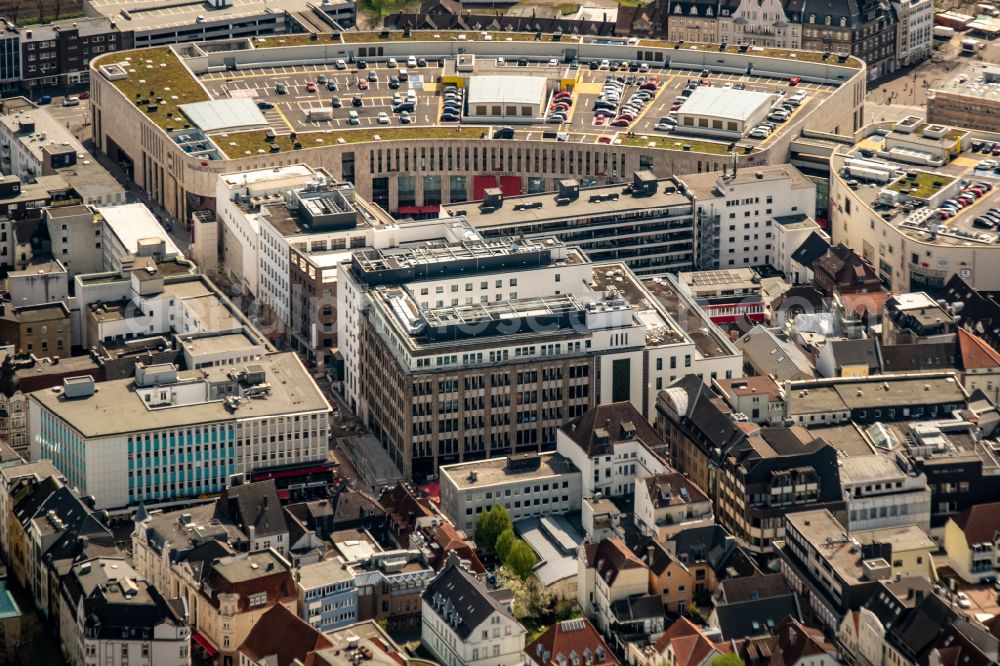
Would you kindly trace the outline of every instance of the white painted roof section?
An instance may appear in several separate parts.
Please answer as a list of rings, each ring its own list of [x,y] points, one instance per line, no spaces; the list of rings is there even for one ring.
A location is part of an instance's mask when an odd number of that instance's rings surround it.
[[[105,222],[127,250],[134,254],[138,252],[138,242],[143,239],[157,238],[165,241],[165,252],[168,257],[172,255],[183,258],[183,254],[170,238],[166,231],[145,205],[141,203],[133,203],[117,206],[96,208],[95,210],[104,218]]]
[[[469,83],[468,98],[469,104],[488,104],[492,103],[511,104],[542,104],[548,80],[544,77],[490,75],[472,76]]]
[[[934,308],[938,307],[938,303],[925,292],[911,292],[893,296],[900,310],[905,311],[920,308]]]
[[[710,86],[702,86],[695,89],[691,95],[678,112],[685,115],[692,115],[744,121],[751,117],[763,105],[771,103],[772,94],[767,93]]]
[[[206,132],[225,130],[239,130],[267,126],[267,121],[252,99],[220,99],[180,105],[180,110],[191,120],[192,124]]]

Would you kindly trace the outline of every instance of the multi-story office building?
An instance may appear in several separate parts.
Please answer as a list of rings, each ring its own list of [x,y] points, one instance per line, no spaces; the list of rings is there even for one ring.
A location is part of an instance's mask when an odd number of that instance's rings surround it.
[[[581,507],[581,473],[571,461],[559,453],[525,454],[443,466],[439,468],[441,484],[441,510],[459,528],[471,534],[480,515],[496,504],[506,508],[514,522],[525,518],[579,511]]]
[[[802,22],[801,48],[820,52],[850,54],[865,60],[869,80],[876,79],[896,70],[896,17],[889,3],[878,0],[862,0],[857,2],[845,1],[813,7],[806,4],[790,3],[785,6],[794,9],[792,20]]]
[[[834,630],[839,626],[843,615],[864,603],[880,581],[890,581],[899,576],[919,576],[934,581],[936,574],[932,554],[937,547],[924,531],[913,525],[874,530],[850,532],[827,510],[817,510],[788,515],[785,531],[786,539],[774,544],[782,572],[791,588],[807,601],[814,615],[827,629]]]
[[[20,30],[20,38],[22,85],[29,87],[49,85],[53,86],[72,85],[89,82],[90,60],[102,54],[132,48],[131,33],[119,31],[115,19],[101,18],[80,18],[33,26]]]
[[[351,27],[355,24],[356,10],[354,0],[326,0],[314,3],[307,0],[283,0],[280,11],[256,0],[214,0],[208,3],[190,4],[184,2],[158,5],[151,5],[141,0],[88,0],[84,4],[87,16],[103,17],[112,22],[140,48],[173,44],[308,32],[327,32]]]
[[[51,191],[50,200],[67,199],[90,205],[115,205],[125,203],[125,189],[95,160],[81,158],[89,153],[77,137],[47,107],[38,107],[23,96],[3,99],[3,111],[0,115],[0,171],[20,177],[27,184],[34,179],[57,175],[76,193],[73,197],[57,193],[60,188],[50,181],[45,185]]]
[[[297,569],[296,577],[299,616],[320,631],[329,631],[357,622],[358,593],[354,573],[340,561],[334,558],[305,565]]]
[[[503,195],[495,195],[480,204],[453,204],[441,207],[441,217],[464,216],[484,237],[491,238],[510,236],[554,237],[568,245],[580,247],[592,261],[621,260],[638,275],[649,275],[689,270],[694,262],[694,232],[691,200],[680,192],[673,180],[656,178],[649,170],[635,172],[631,184],[622,185],[582,187],[578,180],[559,180],[557,192],[532,194],[504,199]]]
[[[898,22],[896,28],[897,37],[896,48],[896,55],[899,67],[914,65],[931,56],[933,48],[934,4],[931,0],[893,0],[892,5],[897,17]]]
[[[104,382],[97,391],[91,377],[67,378],[61,391],[36,392],[30,397],[31,449],[34,458],[50,458],[74,485],[95,498],[98,508],[133,506],[141,502],[152,503],[222,491],[231,475],[262,467],[327,459],[329,405],[294,353],[268,355],[244,366],[214,366],[180,373],[173,365],[136,366],[136,378]]]
[[[323,173],[302,164],[222,175],[219,179],[217,215],[221,229],[223,252],[222,270],[238,283],[264,307],[263,318],[274,338],[284,340],[291,348],[301,352],[312,362],[323,364],[329,357],[329,350],[336,345],[336,265],[349,250],[385,244],[381,238],[395,234],[396,224],[383,210],[362,200],[350,183],[337,183]],[[215,268],[215,247],[198,249],[199,256],[209,257],[209,268]]]
[[[441,464],[534,451],[555,443],[557,428],[599,402],[631,401],[642,414],[651,414],[657,391],[672,371],[693,374],[705,379],[739,374],[742,362],[732,345],[712,328],[689,335],[623,263],[594,263],[556,240],[484,239],[462,220],[439,221],[404,225],[399,232],[426,241],[357,251],[350,260],[338,264],[338,336],[345,363],[344,392],[349,405],[369,424],[404,474],[424,477]]]
[[[847,527],[853,531],[908,525],[915,525],[928,532],[931,526],[931,492],[924,474],[916,471],[904,472],[893,459],[886,455],[877,454],[864,456],[848,456],[839,460],[840,478],[847,507]],[[882,428],[880,423],[872,428]]]
[[[60,588],[59,625],[60,640],[64,654],[72,666],[85,666],[97,663],[113,663],[125,666],[143,666],[147,664],[170,666],[189,666],[191,662],[190,645],[190,630],[180,604],[171,603],[153,586],[141,579],[123,557],[92,558],[74,565],[65,577]]]
[[[782,270],[791,265],[791,256],[818,226],[812,221],[816,212],[816,185],[792,165],[780,165],[678,176],[677,181],[695,202],[698,240],[697,266],[702,269],[712,269],[769,265]]]
[[[762,427],[733,412],[725,402],[693,378],[685,378],[659,394],[657,428],[663,434],[675,466],[714,499],[716,521],[734,535],[742,546],[756,553],[770,552],[772,540],[783,538],[785,514],[825,507],[841,516],[845,507],[838,473],[837,450],[802,427]]]
[[[390,629],[411,629],[421,623],[421,596],[436,572],[430,565],[420,549],[396,549],[372,554],[364,559],[349,566],[354,576],[355,586],[358,591],[357,604],[357,617],[359,621],[370,620],[387,621]]]
[[[729,2],[723,2],[718,14],[719,40],[730,44],[737,43],[767,48],[792,49],[800,48],[802,27],[799,22],[790,20],[788,13],[780,0],[766,0],[762,2],[753,2],[749,0],[743,0],[734,6]]]
[[[927,120],[932,123],[990,132],[996,132],[996,115],[1000,109],[1000,101],[991,95],[980,94],[981,86],[985,85],[993,88],[1000,79],[1000,66],[978,63],[943,79],[934,79],[928,92],[927,107]]]
[[[21,75],[20,33],[15,26],[4,20],[0,26],[0,90],[5,91],[15,89],[20,85]]]
[[[600,493],[608,497],[632,497],[638,480],[669,471],[666,459],[667,452],[663,441],[639,410],[631,403],[623,401],[595,406],[584,414],[561,427],[557,432],[556,443],[557,451],[567,458],[581,471],[583,496],[588,498]]]

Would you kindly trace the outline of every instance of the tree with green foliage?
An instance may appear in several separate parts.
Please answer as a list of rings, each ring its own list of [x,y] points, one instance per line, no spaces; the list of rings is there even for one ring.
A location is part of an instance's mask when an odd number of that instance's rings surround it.
[[[744,662],[738,655],[731,653],[718,655],[710,662],[710,666],[745,666]]]
[[[509,514],[505,508],[496,503],[490,510],[483,513],[477,521],[475,539],[481,549],[494,550],[498,537],[505,531],[514,528]]]
[[[516,540],[510,548],[507,558],[504,560],[504,564],[508,567],[518,576],[522,579],[527,579],[532,573],[538,561],[537,557],[529,545],[524,540]]]
[[[494,548],[496,555],[500,562],[504,562],[517,538],[513,530],[513,529],[508,528],[500,534],[495,543]]]

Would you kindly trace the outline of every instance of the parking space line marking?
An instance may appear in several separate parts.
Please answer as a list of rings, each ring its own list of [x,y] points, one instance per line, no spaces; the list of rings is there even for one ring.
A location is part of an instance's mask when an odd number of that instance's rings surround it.
[[[293,130],[292,124],[281,110],[279,106],[275,105],[274,109],[277,114],[289,132]]]

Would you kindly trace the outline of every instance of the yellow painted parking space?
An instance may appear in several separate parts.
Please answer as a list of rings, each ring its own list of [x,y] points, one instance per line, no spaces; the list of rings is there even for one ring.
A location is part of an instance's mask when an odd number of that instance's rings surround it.
[[[980,160],[976,158],[965,156],[960,156],[952,160],[951,164],[959,166],[968,168],[973,167],[978,164]],[[987,158],[984,154],[983,159]]]
[[[603,88],[603,82],[584,82],[582,81],[577,84],[574,92],[578,95],[581,94],[600,94]]]
[[[293,131],[294,129],[291,123],[282,111],[278,105],[275,105],[274,110],[279,116],[284,124],[288,129],[289,132]]]
[[[878,150],[882,147],[882,143],[871,138],[867,138],[857,143],[856,147],[862,150],[869,150],[873,151]]]

